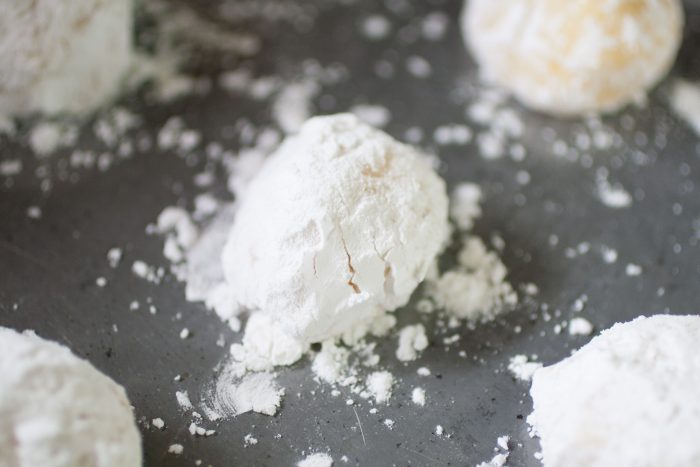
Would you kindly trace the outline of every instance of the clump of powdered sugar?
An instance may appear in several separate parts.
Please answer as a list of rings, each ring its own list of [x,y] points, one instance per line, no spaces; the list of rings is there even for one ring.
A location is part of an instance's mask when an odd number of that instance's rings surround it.
[[[543,367],[542,363],[533,361],[530,361],[527,355],[522,354],[516,355],[510,358],[508,365],[508,371],[518,380],[527,382],[531,380],[536,371]]]
[[[411,396],[412,402],[416,405],[421,406],[421,407],[425,405],[426,401],[426,390],[420,387],[417,387],[412,390]]]
[[[374,397],[377,403],[385,403],[390,399],[395,381],[393,375],[387,371],[377,371],[379,372],[374,372],[368,375],[366,383],[367,389]]]
[[[431,275],[426,282],[426,292],[433,305],[454,317],[470,322],[489,321],[502,311],[517,304],[517,294],[507,280],[507,269],[495,251],[489,251],[481,239],[467,233],[473,226],[475,219],[481,215],[480,203],[482,195],[479,187],[471,183],[461,183],[452,191],[450,210],[450,217],[459,229],[462,239],[462,247],[457,256],[457,264],[451,268]],[[429,311],[432,307],[429,302],[425,302]]]
[[[300,359],[307,350],[308,345],[287,334],[277,323],[268,316],[262,313],[253,313],[248,320],[245,333],[241,344],[232,344],[231,353],[234,363],[234,367],[241,375],[248,371],[269,371],[275,366],[291,365]]]
[[[417,360],[419,352],[426,349],[429,343],[428,339],[426,335],[425,328],[422,324],[416,324],[414,325],[409,325],[401,329],[399,333],[399,339],[398,347],[396,351],[396,358],[401,361],[406,361]]]
[[[187,250],[192,247],[198,237],[198,232],[188,213],[183,208],[167,207],[161,213],[158,218],[156,227],[161,235],[165,238],[163,254],[165,258],[174,263],[178,263],[182,261]]]
[[[450,199],[450,217],[460,230],[466,231],[472,229],[475,219],[481,216],[481,210],[480,203],[482,196],[481,189],[476,185],[472,183],[460,183],[453,189]]]
[[[39,122],[33,126],[29,135],[29,144],[34,153],[39,157],[48,157],[58,149],[71,146],[75,144],[78,134],[78,129],[73,125],[46,120]]]
[[[570,335],[590,335],[593,331],[593,325],[587,319],[580,317],[575,317],[570,320],[568,326],[568,331]]]
[[[506,279],[507,269],[495,252],[488,251],[482,240],[477,237],[469,236],[464,239],[464,243],[459,253],[457,266],[434,278],[429,279],[427,286],[428,293],[437,307],[458,318],[473,322],[491,320],[502,310],[517,304],[517,295],[510,284]]]
[[[321,351],[315,357],[312,364],[312,369],[317,378],[328,383],[334,383],[341,380],[348,368],[348,362],[350,355],[350,350],[346,347],[338,345],[334,340],[323,341]]]

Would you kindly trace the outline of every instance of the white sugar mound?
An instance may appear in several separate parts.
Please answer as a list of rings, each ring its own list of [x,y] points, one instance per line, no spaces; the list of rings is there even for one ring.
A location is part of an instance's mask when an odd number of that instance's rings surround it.
[[[642,317],[606,330],[572,356],[556,364],[536,371],[530,393],[534,402],[534,412],[527,418],[536,435],[540,437],[544,466],[587,466],[608,467],[700,465],[700,445],[696,442],[700,429],[700,316],[656,315],[648,318]]]
[[[251,184],[241,204],[222,256],[225,276],[235,301],[244,307],[264,313],[287,334],[304,343],[319,342],[345,334],[360,337],[369,330],[370,323],[383,314],[406,304],[415,288],[424,278],[434,259],[444,247],[449,231],[447,218],[448,202],[444,182],[416,150],[365,124],[351,114],[312,118],[304,124],[297,135],[289,137],[267,161]]]
[[[141,442],[130,405],[123,388],[85,361],[76,357],[65,347],[39,338],[31,332],[20,334],[12,330],[0,327],[0,373],[2,380],[0,387],[0,465],[20,467],[65,467],[83,465],[99,467],[136,467],[141,465]]]
[[[3,0],[0,9],[0,114],[24,114],[34,112],[53,114],[67,112],[81,113],[92,110],[113,96],[132,62],[132,0],[73,0],[69,2],[58,2],[51,0],[40,0],[29,2]]]
[[[464,10],[462,23],[465,40],[485,76],[511,91],[521,102],[534,109],[558,115],[574,115],[614,111],[631,102],[643,99],[647,91],[665,76],[673,63],[682,38],[683,20],[682,2],[677,0],[528,0],[515,2],[510,0],[469,0]]]

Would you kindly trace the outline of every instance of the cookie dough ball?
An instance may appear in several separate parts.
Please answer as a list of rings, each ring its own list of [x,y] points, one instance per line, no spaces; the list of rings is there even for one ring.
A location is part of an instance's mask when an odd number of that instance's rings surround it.
[[[541,439],[544,466],[591,467],[641,467],[700,466],[700,446],[697,441],[700,428],[700,316],[680,316],[658,315],[647,318],[639,318],[604,331],[572,356],[559,363],[539,370],[535,373],[530,393],[534,402],[534,413],[527,419]]]
[[[130,406],[123,388],[85,361],[76,357],[66,347],[44,340],[29,332],[21,334],[0,326],[0,467],[138,467],[142,462],[140,438]]]
[[[225,276],[238,303],[269,315],[288,334],[304,342],[316,342],[348,333],[361,334],[356,328],[369,325],[374,318],[405,304],[446,242],[448,234],[448,200],[444,183],[421,154],[414,149],[369,126],[350,113],[309,119],[297,135],[288,137],[251,183],[237,214],[223,254]]]
[[[40,112],[48,114],[88,112],[114,96],[132,60],[132,0],[73,0],[67,1],[45,0],[24,1],[0,0],[0,113],[7,115]]]
[[[522,103],[536,110],[557,115],[567,116],[614,111],[640,98],[666,75],[673,63],[682,38],[683,12],[680,0],[469,0],[463,12],[462,25],[466,43],[487,78],[510,90]]]

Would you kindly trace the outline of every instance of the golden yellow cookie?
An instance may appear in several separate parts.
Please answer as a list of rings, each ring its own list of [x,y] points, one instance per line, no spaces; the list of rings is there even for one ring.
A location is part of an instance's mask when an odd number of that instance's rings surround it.
[[[665,76],[673,63],[682,38],[683,12],[680,0],[469,0],[464,10],[462,24],[465,41],[487,77],[508,89],[524,104],[536,110],[558,115],[575,115],[613,111],[645,95],[647,91]]]

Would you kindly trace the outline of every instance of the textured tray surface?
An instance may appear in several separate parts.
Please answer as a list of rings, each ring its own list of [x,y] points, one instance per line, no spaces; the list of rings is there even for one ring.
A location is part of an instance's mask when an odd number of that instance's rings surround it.
[[[573,317],[572,304],[584,293],[589,299],[582,314],[599,330],[639,315],[661,312],[698,313],[700,199],[695,191],[700,172],[697,137],[669,114],[662,85],[647,108],[626,110],[636,120],[635,130],[621,132],[625,147],[593,155],[593,169],[555,157],[541,130],[550,126],[563,136],[580,122],[560,122],[523,111],[528,157],[520,164],[508,158],[488,162],[479,156],[475,144],[438,148],[447,182],[475,181],[485,190],[484,214],[475,231],[486,240],[497,232],[507,243],[503,256],[514,284],[532,282],[541,289],[535,304],[547,304],[550,311],[561,310],[562,316],[547,322],[537,306],[525,304],[496,322],[471,331],[460,328],[461,340],[447,350],[436,340],[419,361],[404,366],[394,364],[395,338],[379,346],[385,364],[400,381],[390,404],[371,416],[367,402],[350,407],[312,379],[307,360],[278,373],[287,395],[277,417],[248,414],[218,424],[214,438],[194,438],[186,431],[191,419],[177,408],[174,391],[188,389],[194,402],[226,351],[214,343],[222,333],[230,343],[236,337],[200,305],[185,302],[183,286],[170,277],[157,287],[135,277],[128,268],[134,259],[164,265],[161,239],[143,233],[164,206],[193,198],[192,168],[171,154],[154,150],[119,164],[105,173],[85,172],[76,183],[58,182],[49,197],[42,197],[31,171],[34,157],[27,152],[25,169],[12,188],[0,190],[0,324],[18,329],[29,328],[69,346],[126,387],[139,419],[164,418],[167,430],[142,429],[146,465],[193,465],[198,458],[206,465],[292,465],[311,450],[329,451],[337,461],[346,454],[351,465],[472,465],[491,458],[497,437],[508,433],[514,442],[509,466],[539,466],[533,455],[540,447],[528,435],[524,418],[532,410],[526,384],[514,381],[504,368],[512,354],[537,354],[544,363],[556,362],[589,339],[553,333],[553,325]],[[322,63],[340,62],[350,70],[351,78],[324,92],[336,98],[324,114],[364,102],[385,105],[394,115],[386,130],[400,138],[408,127],[419,126],[430,136],[437,125],[463,121],[465,105],[454,100],[457,90],[474,75],[473,64],[466,56],[456,22],[458,2],[416,2],[413,12],[446,11],[453,20],[443,42],[398,46],[356,40],[359,20],[371,12],[387,13],[379,3],[359,2],[353,5],[324,8],[311,31],[300,35],[283,25],[259,27],[265,41],[264,53],[252,63],[261,72],[287,73],[303,58],[314,57]],[[158,129],[170,114],[180,114],[192,127],[204,130],[205,140],[215,139],[225,125],[244,115],[259,124],[270,120],[266,107],[215,89],[210,94],[159,107],[140,109],[133,96],[125,102],[144,116],[144,127]],[[609,167],[611,181],[618,181],[636,198],[630,207],[614,211],[596,198],[595,167]],[[690,15],[686,40],[674,74],[696,78],[700,72],[697,50],[699,17]],[[653,137],[661,126],[670,128],[664,149],[642,148],[650,158],[647,164],[635,163],[633,136],[636,130]],[[411,77],[402,67],[405,57],[415,54],[428,57],[434,73],[427,81]],[[389,81],[377,78],[372,66],[380,57],[397,63],[397,77]],[[124,247],[125,258],[119,269],[109,269],[104,255],[112,246]],[[131,300],[146,302],[148,296],[160,311],[156,314],[128,311]],[[411,389],[418,384],[427,390],[428,404],[418,409],[410,401]],[[599,251],[604,244],[619,250],[618,262],[605,265]],[[565,256],[565,249],[588,241],[591,252],[572,259]],[[25,150],[19,145],[3,140],[0,157],[13,157]],[[44,217],[34,221],[25,215],[28,205],[41,205]],[[624,273],[628,262],[640,265],[644,272],[636,278]],[[178,442],[186,448],[181,456],[166,454],[169,444]],[[531,182],[523,187],[516,182],[517,171],[529,171]],[[408,13],[391,16],[397,28],[411,21]],[[260,442],[245,449],[243,437],[251,432]],[[420,365],[431,368],[433,376],[420,378],[415,372]],[[410,307],[401,314],[400,322],[412,321],[413,312]],[[431,434],[439,423],[451,437]],[[184,326],[194,334],[185,341],[178,337]],[[106,276],[107,288],[96,287],[95,278]],[[616,129],[622,118],[615,116],[605,122]],[[381,423],[386,417],[396,421],[392,431]],[[187,375],[181,384],[172,380],[179,373]],[[549,244],[552,234],[559,238],[556,247]]]

